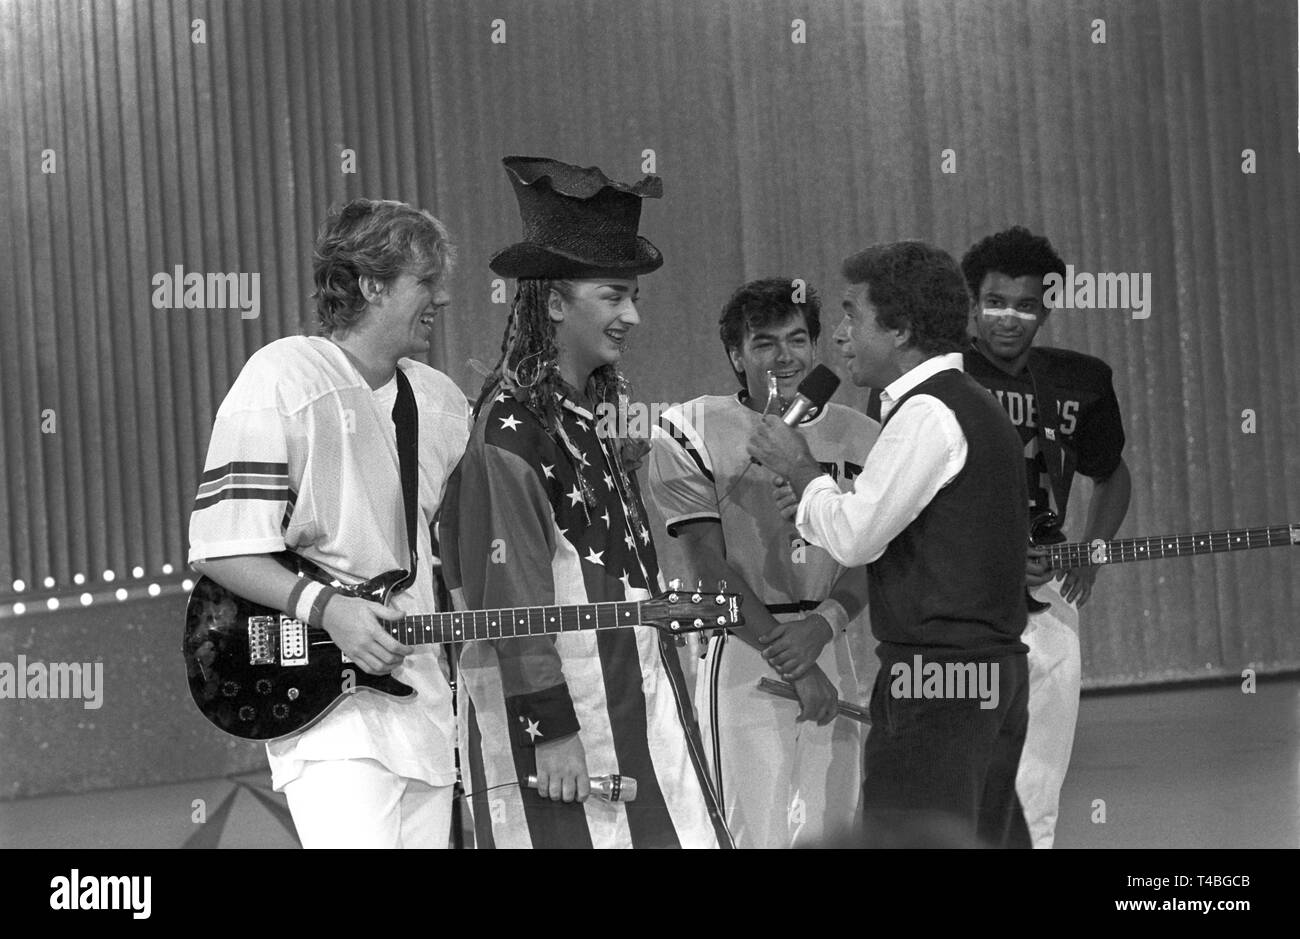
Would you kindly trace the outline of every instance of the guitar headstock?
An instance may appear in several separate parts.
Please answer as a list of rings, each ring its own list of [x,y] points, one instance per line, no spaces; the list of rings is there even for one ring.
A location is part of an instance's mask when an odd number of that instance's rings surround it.
[[[718,590],[709,592],[698,586],[694,589],[683,588],[678,581],[674,581],[669,590],[650,600],[642,601],[640,605],[640,620],[642,625],[650,625],[674,635],[713,629],[724,629],[742,626],[745,622],[740,610],[741,595],[725,592],[725,583],[720,584]]]
[[[1062,522],[1055,513],[1049,510],[1035,515],[1030,522],[1030,540],[1032,545],[1043,546],[1064,542],[1065,536],[1062,531]]]

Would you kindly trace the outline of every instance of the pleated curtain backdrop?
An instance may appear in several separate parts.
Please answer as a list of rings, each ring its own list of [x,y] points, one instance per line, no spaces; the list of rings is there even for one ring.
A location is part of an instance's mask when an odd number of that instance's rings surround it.
[[[823,292],[828,333],[838,319],[840,260],[870,243],[918,236],[960,254],[979,237],[1018,222],[1047,235],[1078,271],[1150,273],[1150,317],[1114,310],[1058,310],[1039,340],[1094,354],[1110,362],[1126,420],[1135,497],[1122,536],[1300,522],[1300,404],[1294,299],[1300,289],[1297,155],[1296,4],[1279,0],[1040,0],[637,1],[497,0],[134,3],[3,0],[0,4],[0,70],[6,149],[0,242],[3,493],[0,497],[0,606],[14,603],[13,581],[72,593],[74,573],[102,587],[102,571],[184,569],[188,520],[215,410],[247,356],[270,340],[301,331],[309,313],[311,239],[327,208],[356,195],[405,199],[442,217],[460,247],[452,311],[442,319],[431,359],[472,395],[481,381],[470,360],[496,361],[506,306],[495,302],[487,258],[520,233],[514,200],[499,162],[507,153],[551,155],[633,180],[649,158],[665,181],[665,199],[647,204],[641,228],[666,254],[664,269],[643,279],[643,321],[625,365],[638,401],[676,401],[733,386],[715,331],[719,306],[742,281],[767,274],[804,278]],[[1282,548],[1112,567],[1084,612],[1085,676],[1095,686],[1300,665],[1300,563]],[[254,319],[235,309],[155,309],[153,276],[181,271],[257,273],[261,307]],[[659,539],[670,570],[677,556],[667,537]],[[846,387],[840,399],[861,405],[866,397]]]

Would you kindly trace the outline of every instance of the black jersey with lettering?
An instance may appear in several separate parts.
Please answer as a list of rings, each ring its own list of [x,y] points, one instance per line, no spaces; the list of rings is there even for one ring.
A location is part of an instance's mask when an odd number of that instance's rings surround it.
[[[999,400],[1021,437],[1026,461],[1031,515],[1050,509],[1064,520],[1067,505],[1057,506],[1040,441],[1039,409],[1030,372],[1038,377],[1040,391],[1046,396],[1048,387],[1057,399],[1061,443],[1075,472],[1096,479],[1105,479],[1118,468],[1125,440],[1122,420],[1113,385],[1111,368],[1098,358],[1073,351],[1048,347],[1031,347],[1026,368],[1013,377],[996,366],[973,344],[964,353],[965,370]]]
[[[1026,368],[1012,377],[989,361],[972,342],[964,354],[964,370],[997,397],[1019,434],[1024,446],[1031,518],[1050,509],[1064,520],[1067,506],[1057,506],[1038,430],[1038,411],[1031,368],[1046,390],[1049,385],[1059,404],[1061,440],[1074,472],[1101,480],[1119,468],[1125,437],[1110,367],[1098,358],[1073,351],[1049,347],[1031,347]],[[867,407],[868,415],[879,421],[880,407],[879,390],[872,390]]]

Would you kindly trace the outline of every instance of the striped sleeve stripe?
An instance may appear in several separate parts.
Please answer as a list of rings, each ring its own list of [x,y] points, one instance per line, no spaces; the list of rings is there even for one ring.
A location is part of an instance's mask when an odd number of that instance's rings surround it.
[[[679,528],[686,523],[701,520],[706,520],[721,521],[721,516],[715,512],[701,512],[672,517],[665,520],[665,528],[669,535],[675,537]]]
[[[281,526],[286,526],[296,499],[296,492],[286,485],[281,487],[267,488],[243,487],[231,486],[209,495],[199,497],[195,504],[195,511],[202,510],[222,501],[238,499],[287,502],[287,511]]]
[[[260,488],[287,488],[289,484],[288,476],[284,474],[236,474],[232,473],[213,481],[201,483],[198,490],[198,497],[203,498],[214,494],[223,489],[231,487]]]
[[[200,478],[200,485],[221,479],[229,475],[247,474],[281,476],[287,476],[288,467],[287,463],[238,461],[225,464],[205,471]]]
[[[203,472],[196,497],[195,512],[225,500],[236,499],[283,501],[287,503],[285,523],[291,515],[297,493],[290,487],[287,463],[238,461],[232,462]]]
[[[660,426],[691,458],[705,477],[711,483],[715,482],[714,475],[706,464],[704,459],[695,442],[688,437],[685,431],[670,420],[667,415],[660,415]]]

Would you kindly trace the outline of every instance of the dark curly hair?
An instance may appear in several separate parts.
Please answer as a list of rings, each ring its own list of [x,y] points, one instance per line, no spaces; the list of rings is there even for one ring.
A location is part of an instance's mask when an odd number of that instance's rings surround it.
[[[501,355],[492,372],[485,380],[474,409],[475,417],[489,396],[498,388],[505,388],[522,404],[537,416],[549,433],[554,434],[559,426],[560,410],[556,393],[574,393],[562,377],[559,368],[555,324],[549,316],[548,303],[551,289],[568,301],[574,298],[571,280],[518,279],[516,293],[501,345]],[[627,393],[627,384],[614,365],[605,365],[592,372],[585,390],[597,409],[602,403],[617,406],[619,393]]]
[[[797,313],[802,313],[811,341],[815,344],[819,338],[821,304],[819,295],[811,285],[806,285],[804,301],[798,303],[793,300],[793,279],[774,277],[749,282],[736,290],[724,305],[719,320],[719,333],[726,352],[741,349],[747,332],[754,332]],[[733,369],[743,388],[746,384],[744,371]]]
[[[403,272],[417,273],[422,280],[436,280],[448,271],[456,255],[445,226],[431,214],[398,201],[357,198],[339,209],[332,209],[319,230],[313,250],[313,274],[318,334],[328,336],[336,330],[346,330],[359,320],[367,305],[358,281],[366,275],[386,285]]]
[[[842,274],[849,284],[867,284],[868,298],[877,309],[877,325],[887,329],[911,328],[910,344],[929,355],[960,351],[966,345],[966,325],[970,310],[970,298],[957,263],[947,252],[921,241],[904,241],[872,246],[850,257],[843,263]]]
[[[1022,226],[1015,226],[1004,231],[988,236],[971,247],[962,258],[961,268],[971,294],[977,298],[984,279],[989,272],[999,272],[1013,279],[1031,274],[1040,285],[1047,274],[1056,273],[1063,277],[1066,273],[1066,265],[1045,237],[1037,236]]]

